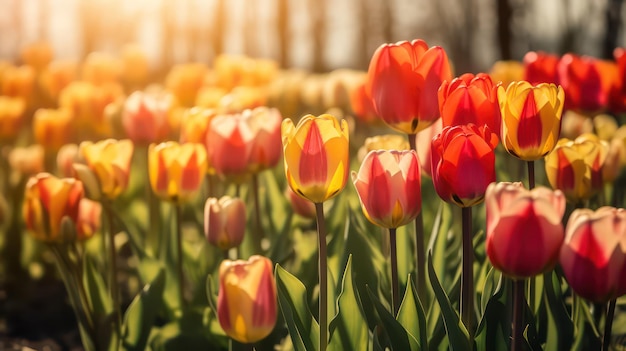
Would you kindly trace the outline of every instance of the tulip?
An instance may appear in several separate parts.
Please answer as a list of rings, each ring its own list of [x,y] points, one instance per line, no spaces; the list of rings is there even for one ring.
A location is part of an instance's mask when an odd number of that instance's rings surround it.
[[[232,198],[228,196],[224,196],[219,199],[215,198],[211,198],[207,199],[204,209],[204,233],[209,243],[224,251],[240,245],[244,238],[246,222],[246,210],[244,202],[239,198]]]
[[[17,138],[19,133],[26,108],[26,105],[23,99],[4,96],[0,96],[0,141],[12,141]]]
[[[77,74],[77,64],[73,61],[52,61],[40,74],[39,80],[38,82],[47,99],[49,100],[49,104],[55,104],[59,97],[60,92],[73,81],[76,80]]]
[[[614,114],[618,115],[622,113],[626,112],[626,48],[616,48],[613,53],[614,58],[617,65],[618,72],[617,75],[617,83],[613,90],[611,94],[610,109]]]
[[[49,64],[53,57],[53,51],[51,47],[48,43],[44,42],[38,42],[27,45],[21,49],[20,55],[22,62],[34,68],[38,73],[43,69]]]
[[[560,59],[558,56],[539,51],[540,52],[532,52],[532,51],[525,54],[523,61],[525,68],[525,72],[523,80],[527,81],[533,85],[537,85],[541,83],[549,83],[558,84],[559,80],[557,68]]]
[[[491,183],[487,189],[485,197],[486,219],[487,223],[486,240],[486,251],[490,261],[493,266],[507,275],[516,279],[528,278],[544,272],[550,269],[558,262],[559,254],[564,238],[564,229],[561,221],[566,207],[564,194],[560,190],[553,191],[543,187],[537,187],[531,190],[525,189],[521,183]]]
[[[235,261],[226,260],[221,263],[219,270],[220,279],[217,306],[217,313],[220,324],[228,336],[242,343],[254,343],[266,337],[274,328],[277,317],[277,292],[274,278],[272,272],[272,262],[267,258],[255,254],[246,261],[239,260]]]
[[[414,134],[430,125],[440,116],[437,103],[437,91],[443,82],[452,80],[452,75],[448,58],[443,48],[436,46],[429,48],[423,40],[415,40],[411,42],[405,41],[394,44],[384,44],[377,49],[370,62],[368,73],[367,93],[371,97],[377,114],[393,129],[409,134]]]
[[[40,145],[35,144],[27,147],[16,147],[11,150],[8,156],[8,162],[11,170],[20,174],[30,176],[44,171],[44,148]]]
[[[350,102],[351,110],[360,121],[367,124],[373,124],[380,120],[376,114],[371,97],[367,95],[366,86],[367,83],[364,81],[354,88],[350,93]]]
[[[11,66],[7,70],[3,72],[0,90],[0,95],[22,99],[25,103],[29,103],[33,94],[35,82],[35,71],[31,66],[23,65],[18,67]]]
[[[212,119],[206,139],[206,146],[211,165],[218,175],[240,182],[248,175],[254,174],[277,165],[281,157],[280,128],[282,117],[277,109],[260,107],[253,110],[247,110],[240,114],[228,115],[219,115]]]
[[[193,143],[179,144],[171,141],[156,145],[152,144],[149,148],[148,165],[150,184],[154,193],[162,199],[179,203],[187,202],[196,195],[202,183],[203,177],[206,172],[207,166],[207,160],[205,148],[201,144]]]
[[[433,138],[431,152],[431,164],[433,184],[438,195],[444,200],[455,204],[461,207],[469,207],[482,202],[488,185],[495,181],[495,154],[494,150],[497,145],[497,137],[485,126],[481,127],[472,124],[468,125],[452,126],[443,128],[442,132]]]
[[[561,118],[563,109],[564,93],[563,89],[552,84],[541,84],[534,86],[524,80],[510,84],[506,89],[498,87],[498,98],[502,120],[501,140],[506,150],[512,155],[526,161],[533,161],[541,158],[550,153],[555,146],[561,130]]]
[[[291,187],[287,186],[284,193],[288,200],[291,205],[293,212],[305,218],[312,219],[316,218],[316,211],[315,204],[300,196],[293,191]]]
[[[208,108],[196,107],[186,110],[182,118],[180,137],[180,142],[185,143],[189,142],[194,143],[205,143],[206,141],[211,121],[217,114],[216,110]]]
[[[136,91],[127,98],[124,104],[122,115],[122,124],[127,136],[136,144],[142,144],[146,145],[155,142],[160,142],[165,140],[169,131],[167,117],[168,111],[172,103],[172,96],[164,93],[155,93]]]
[[[599,303],[614,299],[626,293],[626,281],[623,276],[626,271],[626,211],[620,208],[608,207],[602,207],[595,211],[587,209],[577,209],[571,215],[567,224],[565,241],[560,254],[560,263],[568,283],[575,292],[582,297],[591,301]]]
[[[417,154],[414,150],[377,150],[369,153],[364,160],[358,172],[352,172],[352,180],[357,191],[364,215],[373,223],[383,228],[397,228],[405,225],[414,220],[421,210],[421,192],[420,169]]]
[[[489,74],[493,82],[507,86],[512,82],[522,80],[525,73],[525,69],[523,63],[513,60],[508,60],[504,61],[500,60],[495,62],[492,66]]]
[[[587,114],[594,114],[602,111],[608,107],[609,100],[611,91],[617,83],[618,70],[616,65],[590,57],[584,56],[581,57],[573,54],[566,54],[561,59],[558,64],[559,83],[562,85],[565,92],[565,108],[570,109]]]
[[[76,230],[77,240],[82,241],[91,238],[101,227],[102,209],[102,205],[98,202],[84,198],[80,200],[77,220],[76,223]]]
[[[72,126],[73,120],[71,111],[64,109],[37,109],[33,118],[33,131],[36,142],[44,146],[45,150],[55,151],[59,150],[61,147],[71,141],[74,136],[72,132]]]
[[[177,100],[181,105],[190,107],[194,105],[196,98],[196,96],[202,85],[206,74],[207,68],[204,64],[196,63],[189,63],[176,65],[168,72],[165,81],[165,85],[167,90],[174,94]]]
[[[336,196],[344,188],[348,178],[349,160],[349,131],[345,120],[338,122],[336,118],[327,114],[317,117],[306,114],[295,127],[291,119],[285,119],[282,124],[282,137],[285,171],[288,183],[292,190],[301,196],[315,203],[321,203]]]
[[[143,85],[148,80],[150,72],[149,65],[149,59],[146,53],[137,45],[129,44],[122,49],[121,58],[121,75],[125,83],[132,87],[137,87]]]
[[[405,136],[397,134],[387,134],[383,135],[378,135],[366,138],[362,147],[358,151],[358,158],[359,162],[363,162],[366,156],[370,151],[382,149],[387,150],[409,150],[410,146]]]
[[[576,204],[588,199],[602,189],[603,184],[602,175],[602,167],[605,161],[608,151],[608,145],[605,141],[601,141],[593,134],[585,134],[572,141],[568,139],[563,138],[559,140],[554,150],[545,157],[545,168],[547,177],[549,182],[553,188],[563,191],[567,199]]]
[[[61,176],[66,177],[75,177],[75,172],[73,166],[73,164],[80,161],[79,154],[79,149],[78,145],[74,144],[66,144],[59,149],[57,153],[56,166],[57,164],[57,171]]]
[[[71,222],[76,223],[78,218],[80,201],[83,197],[83,187],[81,182],[74,179],[66,178],[59,178],[47,173],[41,173],[30,178],[26,184],[23,207],[23,215],[26,225],[33,237],[39,240],[47,242],[58,242],[68,239],[62,236],[61,226],[62,222],[65,217],[69,218]]]
[[[116,57],[110,54],[102,52],[91,52],[85,59],[82,66],[81,75],[82,79],[95,85],[99,86],[111,83],[117,83],[120,79],[122,71],[122,62]]]
[[[444,81],[439,89],[438,95],[439,99],[439,109],[444,127],[449,126],[460,125],[472,123],[479,126],[487,125],[491,131],[496,133],[500,131],[501,120],[496,90],[494,85],[489,75],[482,73],[475,75],[467,73],[451,81]]]
[[[429,177],[432,177],[431,160],[431,153],[432,139],[438,134],[442,131],[442,123],[441,119],[440,119],[427,128],[419,132],[415,135],[417,152],[420,165],[423,174]]]
[[[95,143],[91,142],[82,142],[79,147],[80,153],[85,160],[87,165],[96,176],[101,193],[109,199],[115,199],[128,187],[129,175],[133,152],[133,142],[127,139],[123,140],[106,139]],[[79,176],[88,187],[89,181]]]

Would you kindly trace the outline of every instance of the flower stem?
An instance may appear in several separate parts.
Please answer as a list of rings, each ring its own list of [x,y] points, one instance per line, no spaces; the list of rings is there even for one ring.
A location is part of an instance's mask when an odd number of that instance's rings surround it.
[[[616,305],[616,299],[611,299],[608,304],[608,307],[606,315],[604,331],[602,346],[602,351],[608,351],[611,341],[611,335],[614,316]]]
[[[414,221],[415,225],[415,247],[416,283],[418,296],[423,305],[426,303],[427,295],[426,273],[424,236],[423,219],[422,212],[420,212]],[[410,147],[413,151],[414,149],[417,153],[416,134],[409,134],[408,136]],[[419,195],[421,197],[421,191]]]
[[[108,228],[108,242],[109,264],[109,276],[110,292],[113,306],[114,322],[114,330],[116,331],[117,335],[121,337],[121,313],[120,308],[121,306],[120,301],[119,290],[117,280],[117,256],[115,244],[115,233],[113,225],[114,221],[111,205],[108,201],[105,207],[104,205],[107,218]]]
[[[144,181],[146,182],[145,190],[148,209],[148,232],[145,239],[147,251],[151,251],[154,257],[159,257],[160,252],[161,238],[160,218],[161,204],[154,194],[151,186],[148,166],[149,162],[149,151],[148,147],[142,147],[142,156],[145,163],[146,170],[145,175],[146,177]]]
[[[320,342],[319,351],[325,351],[327,347],[328,334],[327,311],[327,267],[326,232],[323,209],[323,203],[315,203],[317,221],[318,237],[318,259],[319,281],[319,316],[320,338]]]
[[[462,207],[462,231],[463,235],[462,242],[462,253],[461,302],[460,308],[461,310],[461,318],[468,331],[471,342],[473,339],[473,305],[474,301],[473,270],[473,253],[472,230],[472,214],[471,207]]]
[[[525,286],[525,281],[522,279],[516,279],[512,281],[513,285],[513,305],[513,315],[512,346],[511,351],[521,351],[522,347],[523,331],[525,326],[524,324]]]
[[[184,287],[183,262],[182,237],[182,208],[181,204],[174,204],[176,216],[176,229],[177,251],[177,262],[178,282],[180,305],[181,310],[185,308]]]
[[[389,228],[390,248],[391,267],[392,279],[392,300],[393,312],[394,318],[397,314],[399,309],[400,302],[399,295],[399,286],[398,271],[397,256],[396,233],[396,228]]]
[[[529,189],[533,189],[535,186],[535,176],[534,165],[534,161],[527,161],[528,175]]]
[[[257,253],[261,253],[262,249],[261,242],[264,236],[263,229],[261,223],[261,213],[260,208],[259,189],[258,174],[256,173],[252,175],[252,194],[254,203],[255,211],[255,229],[253,232],[253,238],[254,248]]]

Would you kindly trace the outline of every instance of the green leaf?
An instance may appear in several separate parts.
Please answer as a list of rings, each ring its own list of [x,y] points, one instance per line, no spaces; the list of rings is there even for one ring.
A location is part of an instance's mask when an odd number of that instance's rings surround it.
[[[342,280],[342,290],[338,299],[338,311],[337,316],[330,322],[329,329],[330,339],[328,351],[339,350],[365,350],[369,344],[369,331],[357,294],[354,284],[352,272],[352,256],[349,256]]]
[[[483,314],[475,336],[476,349],[479,351],[488,350],[505,350],[509,349],[511,330],[511,323],[512,315],[507,299],[509,289],[503,277],[501,276],[497,285],[497,289],[491,297],[487,298],[485,294],[482,299],[488,299],[485,305]]]
[[[382,304],[372,291],[367,286],[367,292],[376,311],[379,321],[383,327],[383,332],[387,334],[389,343],[388,344],[391,348],[391,350],[421,350],[415,337],[411,336],[405,329]]]
[[[428,349],[428,343],[426,319],[425,313],[413,282],[413,279],[409,276],[406,290],[396,318],[398,321],[412,337],[416,339],[421,348],[425,350]]]
[[[124,316],[123,331],[123,345],[126,350],[135,350],[139,351],[144,350],[155,318],[161,306],[162,298],[165,282],[165,275],[162,269],[150,284],[146,285],[143,289],[133,300],[129,306]]]
[[[574,336],[573,331],[574,327],[563,301],[561,289],[560,280],[555,271],[551,271],[544,274],[545,297],[547,306],[547,333],[545,350],[570,350]]]
[[[503,281],[501,272],[492,267],[491,267],[488,272],[484,281],[484,286],[482,290],[481,301],[481,310],[484,315],[488,303],[496,293],[501,289],[502,281]]]
[[[429,278],[437,300],[441,309],[442,314],[450,345],[450,350],[464,350],[471,351],[472,347],[469,338],[469,333],[461,321],[459,315],[453,308],[448,297],[443,288],[435,272],[433,265],[432,255],[428,254],[428,268]]]
[[[118,336],[114,335],[113,325],[112,304],[109,291],[101,275],[90,256],[86,255],[83,261],[83,285],[86,291],[87,298],[94,325],[95,343],[99,349],[108,350],[116,350],[116,340]]]
[[[294,346],[294,350],[299,351],[314,351],[319,349],[319,327],[310,310],[307,301],[307,294],[305,286],[294,276],[277,264],[275,269],[275,273],[279,305],[285,320]]]

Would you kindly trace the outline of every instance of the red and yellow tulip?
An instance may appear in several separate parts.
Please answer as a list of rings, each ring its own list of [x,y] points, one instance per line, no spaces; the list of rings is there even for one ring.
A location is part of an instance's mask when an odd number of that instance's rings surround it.
[[[232,198],[229,196],[224,196],[218,199],[216,198],[210,198],[205,202],[204,213],[204,233],[209,243],[217,247],[222,250],[227,250],[240,245],[244,238],[246,222],[246,210],[245,203],[239,198]]]
[[[116,199],[128,186],[130,169],[134,147],[132,141],[127,139],[123,140],[106,139],[95,143],[89,141],[81,143],[79,147],[81,156],[85,159],[87,165],[91,170],[95,176],[98,182],[100,193],[109,199]],[[90,182],[79,173],[79,176],[86,185]]]

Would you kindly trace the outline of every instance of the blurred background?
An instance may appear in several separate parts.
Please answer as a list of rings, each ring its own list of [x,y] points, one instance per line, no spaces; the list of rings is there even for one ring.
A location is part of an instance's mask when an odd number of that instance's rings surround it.
[[[162,72],[176,63],[197,61],[208,63],[220,53],[238,54],[278,60],[282,67],[309,69],[316,72],[323,72],[338,68],[366,69],[372,53],[381,43],[422,38],[430,45],[440,45],[445,48],[459,73],[485,71],[497,60],[506,59],[520,60],[528,50],[542,50],[557,54],[568,52],[609,58],[613,47],[626,45],[622,23],[625,10],[621,0],[388,0],[161,0],[3,0],[0,18],[0,59],[18,62],[20,48],[33,42],[48,41],[53,48],[55,59],[82,59],[91,51],[102,51],[116,54],[125,43],[136,43],[147,53],[153,72]]]

